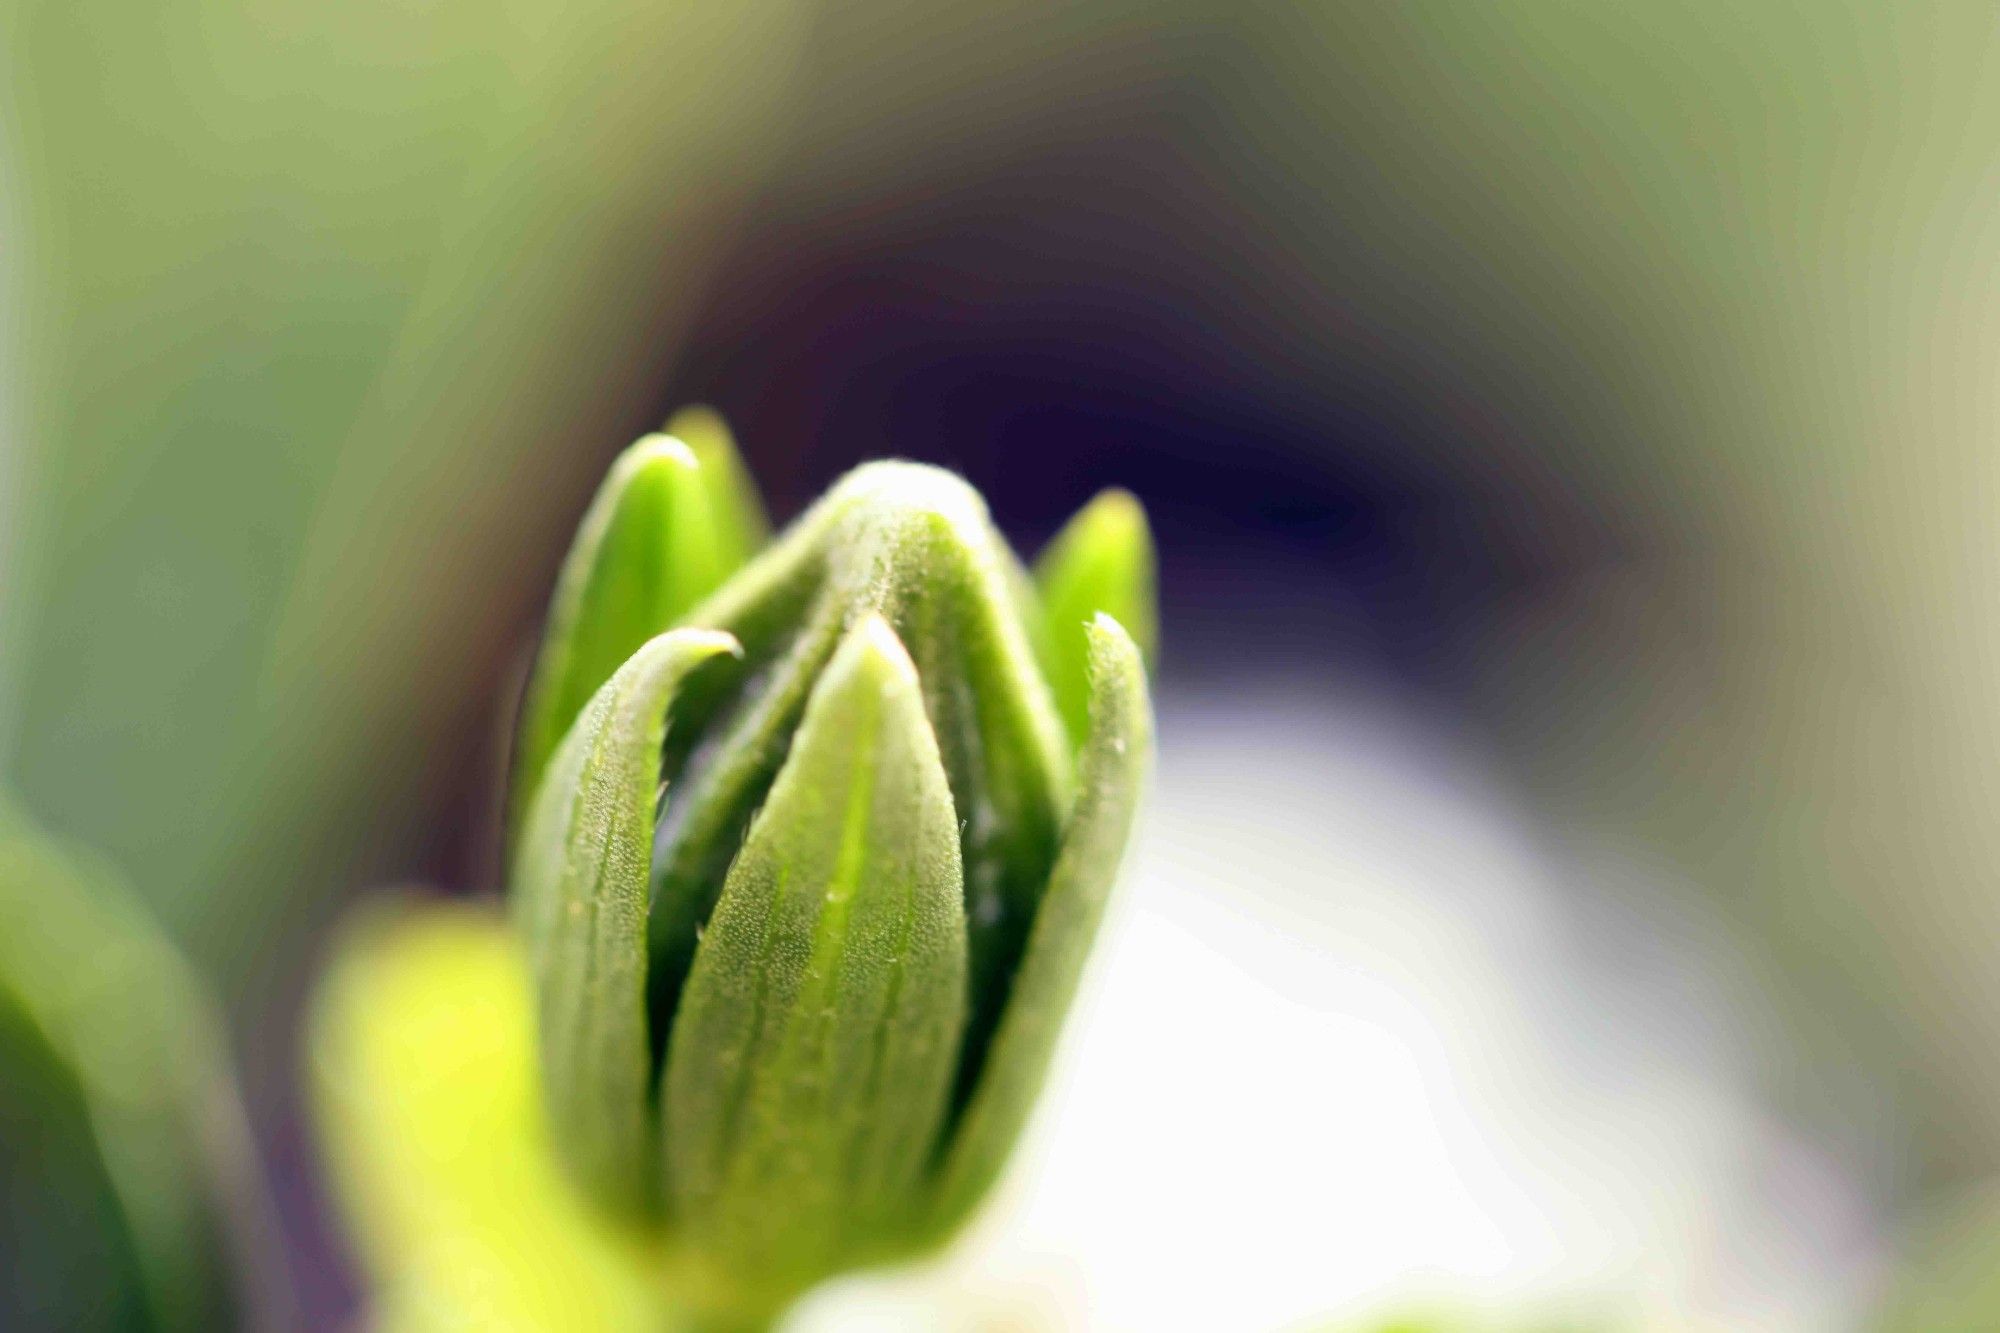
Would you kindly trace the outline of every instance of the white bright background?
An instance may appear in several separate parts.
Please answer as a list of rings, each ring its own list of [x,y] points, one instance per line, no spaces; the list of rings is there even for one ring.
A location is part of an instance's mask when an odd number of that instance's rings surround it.
[[[1001,1197],[947,1262],[919,1273],[843,1283],[813,1300],[792,1325],[802,1333],[874,1329],[1256,1330],[1340,1326],[1415,1308],[1503,1320],[1563,1317],[1626,1327],[1834,1329],[1877,1243],[1865,1197],[1836,1165],[1758,1109],[1747,1076],[1763,1041],[1753,992],[1714,961],[1727,952],[1659,873],[1612,854],[1543,846],[1470,743],[1381,692],[1324,687],[1163,698],[1160,780],[1049,1094]]]

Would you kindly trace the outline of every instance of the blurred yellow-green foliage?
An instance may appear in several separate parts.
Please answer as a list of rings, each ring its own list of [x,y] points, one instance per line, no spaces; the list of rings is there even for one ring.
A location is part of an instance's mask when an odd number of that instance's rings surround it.
[[[499,915],[477,907],[378,904],[372,916],[349,926],[317,1003],[309,1049],[322,1138],[374,1292],[371,1318],[383,1329],[645,1330],[664,1326],[663,1302],[647,1240],[613,1230],[572,1190],[548,1144],[539,1093],[526,959],[513,932]]]
[[[719,229],[740,209],[781,77],[743,79],[745,68],[781,71],[797,38],[795,9],[435,4],[75,6],[26,0],[5,10],[9,202],[9,478],[6,667],[11,779],[46,821],[116,857],[210,964],[240,973],[297,904],[360,870],[355,841],[408,845],[429,741],[489,706],[465,684],[481,680],[493,633],[534,601],[541,563],[590,481],[566,456],[623,431],[626,389],[664,363]]]
[[[1928,1211],[1907,1228],[1901,1248],[1902,1268],[1887,1285],[1872,1323],[1886,1333],[1922,1333],[1929,1330],[1982,1328],[1991,1324],[2000,1306],[2000,1195],[1991,1184],[1963,1193]]]

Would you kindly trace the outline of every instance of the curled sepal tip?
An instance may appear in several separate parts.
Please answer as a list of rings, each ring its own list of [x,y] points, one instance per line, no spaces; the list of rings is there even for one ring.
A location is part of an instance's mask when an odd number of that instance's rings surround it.
[[[678,410],[666,424],[665,433],[685,442],[696,458],[714,519],[717,544],[740,566],[769,541],[770,527],[767,514],[725,419],[712,408],[696,405]]]
[[[867,1258],[892,1220],[906,1217],[944,1114],[966,1010],[967,945],[957,816],[912,659],[886,621],[871,614],[849,629],[813,691],[789,754],[732,868],[696,955],[667,1052],[662,1118],[669,1210],[720,1282],[748,1286],[779,1302],[824,1275]]]
[[[673,625],[749,559],[756,536],[746,525],[746,505],[755,508],[754,495],[739,495],[747,486],[725,430],[698,450],[673,434],[648,435],[629,447],[614,464],[586,514],[561,571],[521,707],[509,792],[510,828],[516,842],[530,799],[558,743],[592,696],[643,643]]]
[[[1147,665],[1154,662],[1157,650],[1156,558],[1149,526],[1141,503],[1126,490],[1114,489],[1102,492],[1070,520],[1039,557],[1034,574],[1044,611],[1038,644],[1045,671],[1073,743],[1082,744],[1090,725],[1091,663],[1087,627],[1098,613],[1108,614],[1125,628]]]
[[[586,1190],[627,1211],[646,1211],[654,1200],[656,1175],[647,1109],[650,1056],[645,1005],[649,871],[665,714],[683,677],[702,662],[737,650],[729,634],[678,629],[645,642],[594,695],[558,747],[529,805],[516,858],[512,905],[526,937],[536,985],[543,1083],[556,1147]]]

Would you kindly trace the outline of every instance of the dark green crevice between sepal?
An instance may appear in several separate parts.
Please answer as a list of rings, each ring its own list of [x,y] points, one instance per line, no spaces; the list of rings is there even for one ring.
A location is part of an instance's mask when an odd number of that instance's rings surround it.
[[[768,522],[719,416],[694,407],[676,415],[665,432],[644,437],[621,453],[584,515],[563,566],[520,703],[510,761],[505,841],[508,865],[536,789],[559,743],[596,691],[639,646],[675,623],[743,566],[768,538]]]
[[[730,873],[683,998],[669,1048],[663,1110],[665,1165],[676,1225],[722,1252],[737,1273],[783,1288],[848,1266],[918,1187],[947,1098],[965,1009],[965,927],[952,806],[912,662],[885,622],[871,617],[851,630],[816,684],[791,754]]]
[[[1137,645],[1113,617],[1100,613],[1084,628],[1089,701],[1087,736],[1078,757],[1076,798],[1064,826],[1061,845],[1019,965],[1011,977],[1005,1008],[971,1097],[954,1118],[922,1209],[906,1238],[911,1252],[940,1243],[962,1224],[995,1181],[1026,1122],[1054,1052],[1127,849],[1153,762],[1153,719],[1145,666]]]
[[[666,760],[668,808],[655,858],[649,1000],[654,1056],[660,1058],[703,924],[712,910],[725,873],[781,765],[813,681],[847,628],[871,613],[884,616],[914,658],[960,821],[972,963],[972,1008],[954,1087],[954,1116],[968,1097],[1005,997],[1007,976],[1022,947],[1053,858],[1070,782],[1068,746],[1026,626],[1008,622],[1022,572],[970,487],[953,475],[919,464],[880,463],[858,469],[720,594],[692,610],[686,622],[731,631],[745,646],[744,661],[677,703]],[[691,771],[688,757],[720,733],[722,760]],[[787,610],[803,628],[786,637]]]
[[[527,945],[536,988],[543,1084],[564,1160],[592,1194],[630,1215],[657,1213],[658,1193],[649,1108],[652,1074],[646,1026],[646,855],[651,846],[662,735],[673,694],[692,672],[737,648],[728,635],[712,631],[676,630],[649,640],[601,687],[558,747],[530,806],[516,862],[511,906]]]

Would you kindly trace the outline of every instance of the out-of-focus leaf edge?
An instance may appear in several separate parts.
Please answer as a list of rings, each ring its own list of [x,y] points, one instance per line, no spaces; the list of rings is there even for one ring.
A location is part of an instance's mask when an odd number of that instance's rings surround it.
[[[57,844],[0,798],[0,989],[75,1074],[108,1179],[130,1232],[151,1316],[160,1329],[204,1329],[220,1318],[258,1327],[289,1327],[293,1308],[272,1206],[262,1179],[218,1013],[197,977],[126,888],[116,870],[83,849]]]
[[[655,1277],[659,1255],[645,1233],[620,1226],[576,1191],[551,1149],[536,1065],[530,978],[518,931],[486,900],[440,899],[408,890],[373,895],[345,917],[330,948],[309,1012],[306,1073],[320,1155],[368,1285],[367,1327],[393,1333],[492,1328],[609,1333],[670,1327]]]

